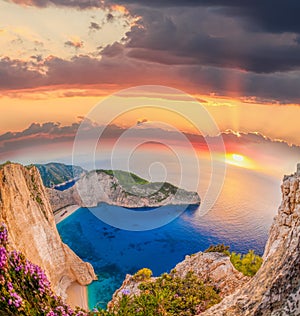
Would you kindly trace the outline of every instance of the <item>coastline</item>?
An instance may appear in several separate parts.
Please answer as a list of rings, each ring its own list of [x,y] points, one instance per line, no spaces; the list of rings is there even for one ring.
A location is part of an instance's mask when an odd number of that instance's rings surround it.
[[[61,209],[57,212],[56,212],[54,216],[56,225],[78,210],[81,207],[78,205],[71,205],[66,207],[65,207]]]
[[[77,306],[87,311],[88,311],[88,303],[87,286],[80,285],[79,283],[75,282],[74,282],[66,289],[67,297],[66,302],[73,308],[77,307]]]

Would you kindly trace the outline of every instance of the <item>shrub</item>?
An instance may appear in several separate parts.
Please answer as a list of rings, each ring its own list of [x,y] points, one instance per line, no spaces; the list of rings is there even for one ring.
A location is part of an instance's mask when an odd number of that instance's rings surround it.
[[[174,315],[179,316],[189,316],[194,315],[203,311],[220,301],[220,297],[212,287],[204,284],[202,280],[201,280],[191,272],[188,272],[184,278],[177,277],[173,274],[164,274],[153,282],[145,282],[140,284],[139,288],[141,292],[139,296],[133,295],[129,293],[124,293],[120,299],[116,306],[110,308],[110,310],[107,315],[146,316],[169,316]]]
[[[134,274],[133,279],[136,281],[145,281],[151,278],[152,274],[153,274],[151,270],[147,268],[143,268],[141,269]]]
[[[230,256],[230,259],[235,268],[242,273],[247,276],[254,276],[259,269],[262,264],[263,260],[260,256],[255,254],[254,250],[250,250],[247,254],[243,254],[243,255],[232,252]]]
[[[234,267],[245,275],[248,276],[254,276],[259,269],[263,261],[262,257],[259,256],[254,253],[254,250],[250,250],[247,254],[238,254],[234,252],[230,252],[229,249],[230,247],[223,244],[219,244],[217,245],[212,245],[207,249],[204,251],[205,253],[210,252],[216,252],[223,253],[231,258],[230,259],[230,260]]]
[[[230,246],[226,246],[223,244],[219,244],[217,245],[212,245],[207,249],[203,252],[207,253],[210,252],[215,252],[222,253],[228,256],[230,256],[230,252],[229,250]]]

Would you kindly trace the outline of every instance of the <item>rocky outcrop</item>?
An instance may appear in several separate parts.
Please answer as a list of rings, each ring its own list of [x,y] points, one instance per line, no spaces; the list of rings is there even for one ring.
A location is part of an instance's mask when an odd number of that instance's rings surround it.
[[[190,256],[186,256],[184,260],[175,266],[172,272],[176,276],[183,278],[191,271],[201,280],[217,289],[221,297],[228,295],[234,292],[236,288],[246,283],[249,279],[235,269],[231,263],[229,257],[223,254],[214,252],[206,253],[200,252]],[[139,295],[140,293],[139,286],[141,282],[135,280],[132,275],[127,274],[125,279],[121,287],[115,292],[112,300],[108,306],[117,305],[117,302],[124,292],[128,292],[132,295]],[[149,281],[153,281],[157,278],[152,277]]]
[[[273,316],[296,316],[300,315],[300,165],[298,165],[297,172],[290,176],[285,176],[284,181],[281,187],[282,193],[282,201],[270,231],[269,237],[263,257],[264,261],[260,269],[257,273],[250,281],[240,288],[232,295],[226,297],[220,304],[216,305],[200,315],[207,316],[213,315],[220,316],[254,315]]]
[[[74,186],[64,191],[60,191],[53,189],[47,189],[51,205],[54,211],[73,204],[85,207],[93,207],[98,205],[99,203],[104,202],[109,204],[132,208],[143,207],[156,207],[164,205],[175,204],[179,205],[188,204],[199,204],[201,200],[197,192],[190,192],[176,187],[168,183],[149,183],[145,180],[131,174],[123,172],[119,173],[120,177],[116,176],[112,173],[102,170],[99,170],[90,172],[79,179]],[[138,179],[136,182],[132,180],[131,175]]]
[[[215,252],[210,252],[206,253],[200,252],[190,256],[186,256],[184,261],[181,262],[176,265],[174,270],[176,275],[182,278],[190,271],[197,275],[201,280],[217,289],[221,297],[224,297],[234,292],[236,288],[246,283],[250,278],[243,275],[243,274],[235,269],[230,260],[230,257],[224,254]]]
[[[0,222],[4,222],[7,226],[10,238],[10,247],[21,251],[29,260],[43,268],[51,282],[53,290],[59,295],[65,297],[68,286],[73,282],[77,282],[82,285],[86,285],[92,282],[96,277],[93,269],[91,265],[82,261],[69,247],[62,242],[56,228],[52,210],[44,187],[39,173],[36,167],[24,167],[18,164],[6,164],[0,168]]]

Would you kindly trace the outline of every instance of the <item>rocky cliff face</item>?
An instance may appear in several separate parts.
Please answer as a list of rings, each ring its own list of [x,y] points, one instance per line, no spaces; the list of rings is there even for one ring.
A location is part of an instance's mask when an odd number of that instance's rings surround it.
[[[109,204],[127,207],[155,207],[170,204],[199,204],[200,200],[199,195],[195,192],[189,192],[178,188],[168,183],[150,183],[144,182],[142,183],[126,181],[121,182],[119,178],[102,170],[90,172],[82,177],[74,186],[64,191],[60,191],[52,189],[47,189],[51,205],[54,211],[73,204],[86,207],[93,207],[98,205],[99,203],[104,202]],[[124,177],[124,172],[122,176]]]
[[[82,285],[90,284],[95,278],[95,275],[92,266],[88,263],[83,262],[70,248],[62,242],[56,228],[52,211],[46,192],[41,180],[39,173],[35,167],[26,168],[17,164],[8,164],[0,168],[0,222],[4,222],[8,228],[10,239],[10,247],[22,252],[29,260],[43,268],[51,282],[54,291],[63,297],[66,297],[66,290],[72,282],[77,282]]]
[[[300,315],[300,165],[298,165],[297,172],[290,176],[285,176],[281,187],[282,191],[282,201],[270,231],[269,237],[264,254],[264,262],[257,274],[248,282],[237,290],[234,294],[227,297],[219,304],[201,314],[201,316],[219,315],[234,316],[239,315],[288,316],[295,316]]]
[[[173,271],[175,271],[175,276],[183,278],[191,271],[201,280],[217,289],[221,297],[228,295],[234,292],[236,288],[246,283],[249,279],[235,269],[231,263],[229,257],[220,253],[206,253],[200,252],[190,256],[186,256],[185,260],[176,265]],[[135,280],[132,275],[127,274],[125,279],[121,287],[115,292],[112,300],[108,306],[117,305],[117,301],[121,298],[124,291],[127,291],[132,294],[139,295],[140,293],[139,286],[141,282]],[[152,277],[149,281],[153,281],[157,278]]]

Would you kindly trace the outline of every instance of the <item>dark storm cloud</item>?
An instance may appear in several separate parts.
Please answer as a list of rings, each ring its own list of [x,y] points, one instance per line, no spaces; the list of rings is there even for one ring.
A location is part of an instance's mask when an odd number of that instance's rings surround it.
[[[259,73],[267,73],[281,71],[288,71],[300,68],[300,46],[295,43],[295,35],[278,36],[268,33],[249,32],[241,27],[240,21],[231,19],[218,13],[200,8],[175,8],[171,9],[167,8],[160,11],[147,8],[136,11],[144,17],[138,25],[133,26],[127,34],[127,47],[131,49],[128,56],[142,59],[146,61],[156,62],[164,64],[185,64],[206,65],[229,68],[236,68]]]
[[[50,4],[83,8],[92,7],[109,7],[114,4],[122,4],[127,6],[131,16],[139,16],[143,18],[126,34],[127,46],[130,50],[127,56],[147,61],[170,65],[176,65],[192,64],[204,66],[206,65],[229,68],[236,68],[259,73],[265,73],[289,71],[300,68],[300,45],[297,45],[297,35],[292,39],[287,36],[274,38],[271,32],[300,32],[300,21],[297,14],[300,10],[300,1],[289,0],[284,2],[277,0],[268,1],[264,0],[239,1],[213,0],[186,1],[112,0],[103,2],[94,0],[87,1],[75,0],[71,1],[63,0],[14,0],[15,2],[29,5],[46,6]],[[89,29],[98,30],[100,25],[92,21]],[[114,20],[112,13],[108,13],[105,21],[110,22]],[[71,40],[67,43],[72,45]]]
[[[279,0],[252,0],[248,1],[234,0],[165,0],[113,0],[112,2],[125,5],[130,4],[142,5],[150,7],[162,7],[166,8],[175,7],[205,7],[214,8],[225,14],[228,14],[236,18],[244,18],[247,23],[248,21],[251,28],[260,28],[272,32],[300,32],[300,19],[299,21],[300,3],[298,0],[289,0],[285,1]]]
[[[52,5],[58,6],[73,7],[81,9],[105,7],[115,4],[130,5],[147,6],[152,8],[189,7],[204,7],[215,8],[226,14],[236,17],[243,18],[249,21],[252,28],[261,28],[271,32],[300,32],[300,24],[299,20],[300,2],[297,0],[252,0],[248,1],[232,0],[145,0],[107,0],[105,1],[95,0],[11,0],[9,1],[22,5],[44,7]]]

